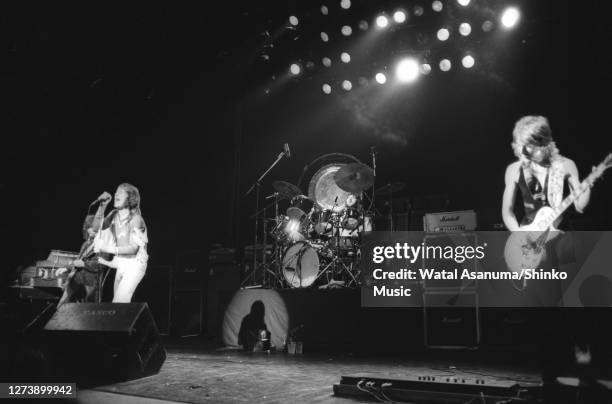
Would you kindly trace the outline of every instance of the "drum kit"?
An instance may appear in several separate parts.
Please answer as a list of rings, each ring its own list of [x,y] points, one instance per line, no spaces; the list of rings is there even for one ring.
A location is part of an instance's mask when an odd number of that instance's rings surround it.
[[[245,247],[245,251],[251,251],[250,259],[245,260],[245,275],[241,286],[249,287],[298,288],[313,287],[326,288],[359,286],[362,236],[374,230],[374,215],[381,216],[375,205],[376,195],[389,197],[387,205],[391,205],[392,195],[404,189],[405,183],[390,183],[376,189],[376,148],[371,148],[372,167],[364,164],[352,155],[341,153],[326,154],[318,157],[305,167],[296,185],[286,181],[273,181],[272,186],[275,192],[264,199],[273,201],[260,209],[259,194],[263,179],[281,159],[290,157],[289,145],[285,144],[284,149],[272,164],[253,184],[246,193],[245,197],[255,190],[254,237],[254,245]],[[263,223],[263,240],[260,239],[259,223]],[[274,213],[272,217],[267,213],[272,206]],[[312,175],[306,184],[307,174]]]
[[[327,287],[351,287],[358,286],[361,236],[365,233],[373,230],[373,215],[367,211],[366,192],[373,187],[375,178],[374,170],[368,166],[359,162],[326,164],[317,171],[310,181],[306,195],[297,185],[284,181],[275,181],[271,183],[275,192],[266,198],[274,198],[273,204],[276,215],[272,218],[264,218],[264,245],[270,236],[273,246],[270,260],[264,265],[271,282],[265,286],[278,287],[303,288],[312,286]],[[288,208],[281,214],[280,204],[288,201]]]

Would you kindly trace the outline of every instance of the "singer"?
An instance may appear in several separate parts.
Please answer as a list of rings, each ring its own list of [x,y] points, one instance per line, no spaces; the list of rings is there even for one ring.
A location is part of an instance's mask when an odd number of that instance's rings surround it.
[[[126,182],[117,187],[114,197],[114,209],[104,219],[104,212],[112,196],[107,192],[102,193],[96,201],[100,203],[96,215],[88,215],[85,220],[83,231],[84,237],[91,242],[86,241],[81,250],[82,259],[76,260],[73,269],[58,307],[65,302],[83,300],[87,302],[96,302],[97,292],[101,287],[100,278],[104,267],[116,268],[113,302],[130,302],[137,286],[145,275],[148,259],[147,246],[148,240],[147,229],[140,208],[140,194],[136,187]],[[86,260],[83,253],[90,245],[93,251],[97,255],[97,260]]]

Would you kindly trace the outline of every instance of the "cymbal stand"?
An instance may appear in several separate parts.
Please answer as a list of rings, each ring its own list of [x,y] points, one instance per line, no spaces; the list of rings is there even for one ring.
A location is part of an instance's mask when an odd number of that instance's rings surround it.
[[[253,266],[250,273],[245,278],[245,280],[252,276],[254,283],[256,280],[256,274],[258,269],[257,262],[257,255],[256,250],[259,239],[258,235],[259,229],[259,224],[260,216],[259,205],[261,182],[265,177],[278,163],[283,157],[288,156],[288,154],[283,150],[277,157],[275,160],[251,186],[244,195],[244,197],[248,196],[254,189],[256,190],[255,195],[255,216],[254,223]],[[265,244],[262,249],[264,256],[265,261]],[[264,226],[264,232],[265,230],[265,224]],[[263,275],[264,279],[265,275]]]

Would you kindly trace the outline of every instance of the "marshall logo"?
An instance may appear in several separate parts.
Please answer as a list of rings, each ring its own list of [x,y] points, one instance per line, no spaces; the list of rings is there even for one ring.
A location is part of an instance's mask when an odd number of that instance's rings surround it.
[[[116,314],[116,310],[86,310],[85,309],[84,314],[90,316],[113,316]]]
[[[461,218],[460,217],[459,215],[455,216],[443,216],[440,218],[440,222],[450,222],[457,221]]]

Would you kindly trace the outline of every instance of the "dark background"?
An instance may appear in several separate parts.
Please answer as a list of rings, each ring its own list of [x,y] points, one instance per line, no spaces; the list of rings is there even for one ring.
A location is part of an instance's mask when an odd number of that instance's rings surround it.
[[[482,209],[499,212],[505,166],[514,159],[510,148],[512,124],[523,114],[540,114],[548,116],[560,151],[576,161],[582,176],[612,149],[607,124],[610,88],[608,4],[593,0],[577,3],[546,0],[516,2],[524,16],[514,31],[483,33],[475,21],[472,37],[454,39],[441,46],[433,39],[441,19],[479,21],[507,3],[475,0],[469,11],[459,10],[452,1],[440,16],[434,16],[427,1],[424,16],[385,34],[370,48],[362,44],[365,34],[355,29],[351,39],[335,35],[328,45],[318,39],[320,29],[339,30],[342,20],[353,25],[362,18],[372,22],[378,10],[392,11],[399,4],[412,7],[419,2],[354,2],[350,12],[342,14],[337,2],[328,4],[331,14],[324,18],[315,2],[150,2],[146,4],[18,3],[2,5],[2,124],[2,242],[4,274],[10,278],[17,267],[45,257],[50,249],[78,250],[81,240],[80,227],[88,205],[104,190],[112,192],[120,182],[131,182],[141,190],[143,215],[149,227],[151,260],[156,263],[174,263],[177,252],[194,249],[208,250],[213,242],[231,246],[250,243],[254,198],[241,198],[249,186],[275,159],[285,142],[291,143],[292,159],[282,160],[262,183],[262,196],[272,193],[272,180],[296,182],[305,164],[328,152],[350,153],[368,165],[370,146],[378,147],[378,181],[404,181],[408,185],[400,196],[417,198],[432,194],[447,194],[452,209]],[[414,84],[393,89],[393,84],[358,87],[358,78],[392,65],[402,53],[419,52],[434,61],[446,52],[451,58],[462,49],[473,50],[477,66],[470,71],[455,65],[450,73],[441,73],[433,62],[434,71]],[[611,219],[606,209],[612,200],[609,181],[605,179],[594,189],[591,206],[576,224],[577,228],[610,229]],[[345,47],[355,53],[349,66],[339,66],[337,56],[331,69],[320,67],[320,57],[337,53]],[[314,60],[317,66],[294,79],[286,76],[291,60]],[[301,18],[297,30],[282,29],[293,11]],[[355,88],[348,94],[337,87],[344,78],[351,78]],[[335,90],[328,96],[320,90],[323,82],[330,82]],[[501,222],[499,215],[487,220]]]

